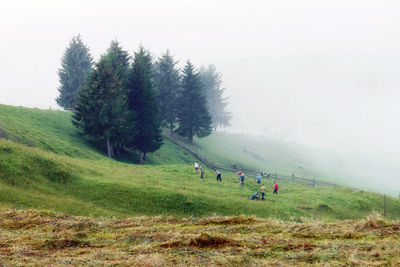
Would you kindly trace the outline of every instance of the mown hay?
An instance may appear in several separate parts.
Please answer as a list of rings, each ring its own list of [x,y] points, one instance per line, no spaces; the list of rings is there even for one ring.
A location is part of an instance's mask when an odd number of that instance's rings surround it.
[[[159,246],[164,248],[168,248],[179,247],[186,245],[187,244],[183,244],[185,243],[179,240],[175,240],[173,241],[165,242],[160,244]]]
[[[81,240],[62,239],[50,239],[52,240],[47,240],[43,243],[42,247],[47,248],[61,249],[68,248],[83,247],[87,247],[89,246],[89,242],[79,241]]]
[[[362,228],[365,229],[377,229],[383,227],[390,225],[389,224],[381,214],[380,214],[375,213],[368,216],[365,221]]]
[[[240,215],[242,216],[228,217],[211,217],[202,219],[196,224],[199,225],[211,225],[209,224],[216,225],[232,225],[243,224],[247,224],[247,225],[256,223],[258,221],[253,217],[248,216],[244,216]]]
[[[228,244],[233,245],[237,244],[237,242],[227,238],[219,236],[212,236],[206,233],[201,233],[198,237],[194,238],[190,243],[191,246],[208,247],[216,247]]]

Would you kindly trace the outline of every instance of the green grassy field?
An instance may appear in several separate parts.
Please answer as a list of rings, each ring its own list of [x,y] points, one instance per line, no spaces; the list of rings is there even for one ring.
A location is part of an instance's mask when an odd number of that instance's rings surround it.
[[[30,146],[33,146],[59,155],[63,155],[75,158],[103,160],[107,159],[104,150],[97,148],[88,140],[79,134],[76,129],[72,124],[71,116],[71,112],[48,110],[43,110],[20,107],[9,106],[0,104],[0,126],[3,132],[0,136],[7,139]],[[163,146],[155,153],[149,153],[147,164],[162,164],[187,163],[192,162],[196,159],[189,153],[165,139]],[[133,154],[120,160],[138,162],[137,155]]]
[[[232,215],[247,214],[267,218],[275,218],[298,221],[314,218],[328,220],[362,218],[375,211],[382,212],[383,195],[341,188],[311,187],[295,183],[281,182],[278,196],[267,193],[266,201],[251,201],[247,198],[259,188],[250,176],[244,188],[240,188],[237,178],[233,173],[223,173],[223,182],[218,184],[211,170],[206,170],[205,180],[201,180],[194,172],[192,166],[194,158],[181,148],[166,140],[162,149],[150,155],[148,165],[140,165],[108,159],[103,153],[93,148],[77,134],[70,121],[72,115],[68,112],[40,110],[0,105],[0,121],[3,133],[9,140],[0,139],[0,202],[9,207],[45,209],[53,210],[75,215],[127,217],[141,215],[171,215],[181,217],[189,216]],[[399,200],[388,198],[390,209],[389,218],[398,218],[400,214]],[[264,180],[267,186],[272,189],[272,180]]]

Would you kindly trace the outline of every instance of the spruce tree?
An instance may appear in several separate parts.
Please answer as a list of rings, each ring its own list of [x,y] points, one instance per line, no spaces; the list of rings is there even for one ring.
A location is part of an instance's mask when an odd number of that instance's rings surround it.
[[[123,151],[125,145],[126,145],[133,139],[135,131],[134,127],[135,125],[135,113],[130,111],[129,110],[127,104],[128,99],[129,91],[127,87],[127,81],[130,69],[130,65],[131,57],[128,52],[124,50],[117,40],[111,42],[110,46],[107,51],[113,71],[118,77],[122,85],[122,89],[119,96],[120,100],[121,109],[120,120],[120,126],[114,133],[112,149],[114,155],[117,156]]]
[[[179,71],[176,66],[177,62],[173,58],[167,49],[166,53],[161,56],[155,64],[154,84],[157,103],[159,108],[160,120],[163,124],[168,126],[170,129],[170,134],[173,135],[173,131],[175,126],[177,113],[177,96],[178,90],[180,86],[180,76]]]
[[[79,90],[84,84],[85,79],[89,74],[92,67],[93,61],[91,54],[90,56],[89,48],[85,46],[81,39],[80,35],[76,35],[78,36],[73,37],[69,45],[66,49],[63,56],[62,60],[61,67],[58,72],[60,84],[59,90],[60,94],[56,101],[60,106],[66,109],[73,109],[75,105],[77,95]]]
[[[130,143],[130,147],[139,150],[141,164],[146,158],[146,153],[155,151],[162,145],[161,128],[158,116],[158,108],[154,95],[152,82],[153,68],[151,57],[149,53],[141,46],[138,52],[135,52],[133,62],[129,76],[128,86],[129,94],[129,110],[135,112],[136,116],[136,134],[134,140]]]
[[[188,137],[189,142],[193,143],[193,136],[195,135],[201,138],[210,135],[212,131],[211,125],[212,123],[211,117],[208,112],[206,100],[202,92],[202,82],[199,73],[193,68],[195,67],[188,60],[183,72],[181,86],[181,90],[178,99],[178,122],[179,126],[176,132],[182,136]]]
[[[83,88],[80,92],[73,118],[73,123],[86,134],[94,138],[102,140],[105,142],[107,149],[107,157],[114,157],[113,148],[121,133],[127,131],[126,126],[127,103],[126,90],[124,87],[124,81],[120,74],[120,67],[117,63],[117,55],[113,50],[109,50],[107,54],[103,55],[89,76]]]
[[[217,72],[215,66],[209,64],[208,68],[201,68],[200,73],[201,78],[203,85],[203,91],[206,98],[207,102],[208,109],[212,117],[212,124],[215,131],[218,127],[225,127],[230,125],[230,121],[232,117],[231,113],[225,110],[228,103],[226,98],[223,98],[223,93],[226,88],[221,88],[222,81],[220,73]]]

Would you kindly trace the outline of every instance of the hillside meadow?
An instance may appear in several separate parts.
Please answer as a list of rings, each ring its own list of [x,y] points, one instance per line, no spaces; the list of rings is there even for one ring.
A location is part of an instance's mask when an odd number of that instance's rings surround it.
[[[194,171],[192,165],[195,158],[183,149],[167,140],[161,150],[149,155],[149,160],[146,165],[130,164],[129,159],[135,160],[134,153],[119,161],[109,159],[76,131],[71,122],[71,112],[66,112],[23,108],[0,105],[0,114],[2,134],[10,140],[0,139],[0,201],[16,208],[43,208],[75,215],[98,216],[116,216],[123,217],[147,215],[196,216],[198,217],[216,215],[224,216],[246,214],[262,217],[298,221],[305,219],[320,219],[327,220],[363,218],[373,212],[383,212],[383,197],[378,194],[338,187],[338,188],[313,187],[291,182],[279,182],[280,190],[277,197],[268,192],[265,201],[249,201],[249,196],[258,191],[259,186],[255,182],[252,176],[248,175],[244,188],[240,188],[237,177],[233,173],[223,172],[222,183],[218,183],[212,170],[207,169],[203,181]],[[400,205],[396,199],[388,198],[389,207],[388,218],[398,218],[400,214]],[[273,181],[265,178],[264,182],[271,191]]]
[[[131,152],[116,160],[105,157],[102,147],[97,147],[89,140],[80,135],[72,125],[70,112],[32,109],[0,105],[0,263],[5,266],[79,266],[83,265],[122,266],[185,266],[189,265],[204,266],[299,266],[341,265],[356,266],[384,266],[400,264],[399,235],[400,202],[394,198],[387,197],[388,210],[387,219],[383,218],[383,195],[341,187],[331,188],[279,181],[279,195],[272,195],[272,179],[263,179],[268,189],[265,201],[255,201],[247,199],[260,188],[249,174],[244,187],[240,187],[237,176],[229,172],[222,172],[222,182],[217,182],[213,170],[206,169],[204,180],[193,169],[194,156],[166,139],[162,148],[149,156],[145,165],[136,164],[138,155]],[[203,154],[214,145],[201,142],[194,146],[205,146]],[[298,164],[293,158],[287,159],[282,151],[282,167],[288,160]],[[266,154],[281,153],[277,147],[275,153],[265,149]],[[302,162],[305,174],[309,168]]]

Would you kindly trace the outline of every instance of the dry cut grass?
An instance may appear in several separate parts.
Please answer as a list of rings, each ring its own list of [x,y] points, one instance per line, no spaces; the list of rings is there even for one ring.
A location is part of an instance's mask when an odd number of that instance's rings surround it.
[[[161,217],[139,217],[127,219],[77,217],[46,211],[2,209],[0,213],[0,266],[79,266],[83,265],[104,266],[242,266],[400,266],[400,221],[386,221],[376,213],[363,220],[352,220],[333,222],[312,221],[305,223],[286,222],[245,216],[227,217],[188,218]]]

